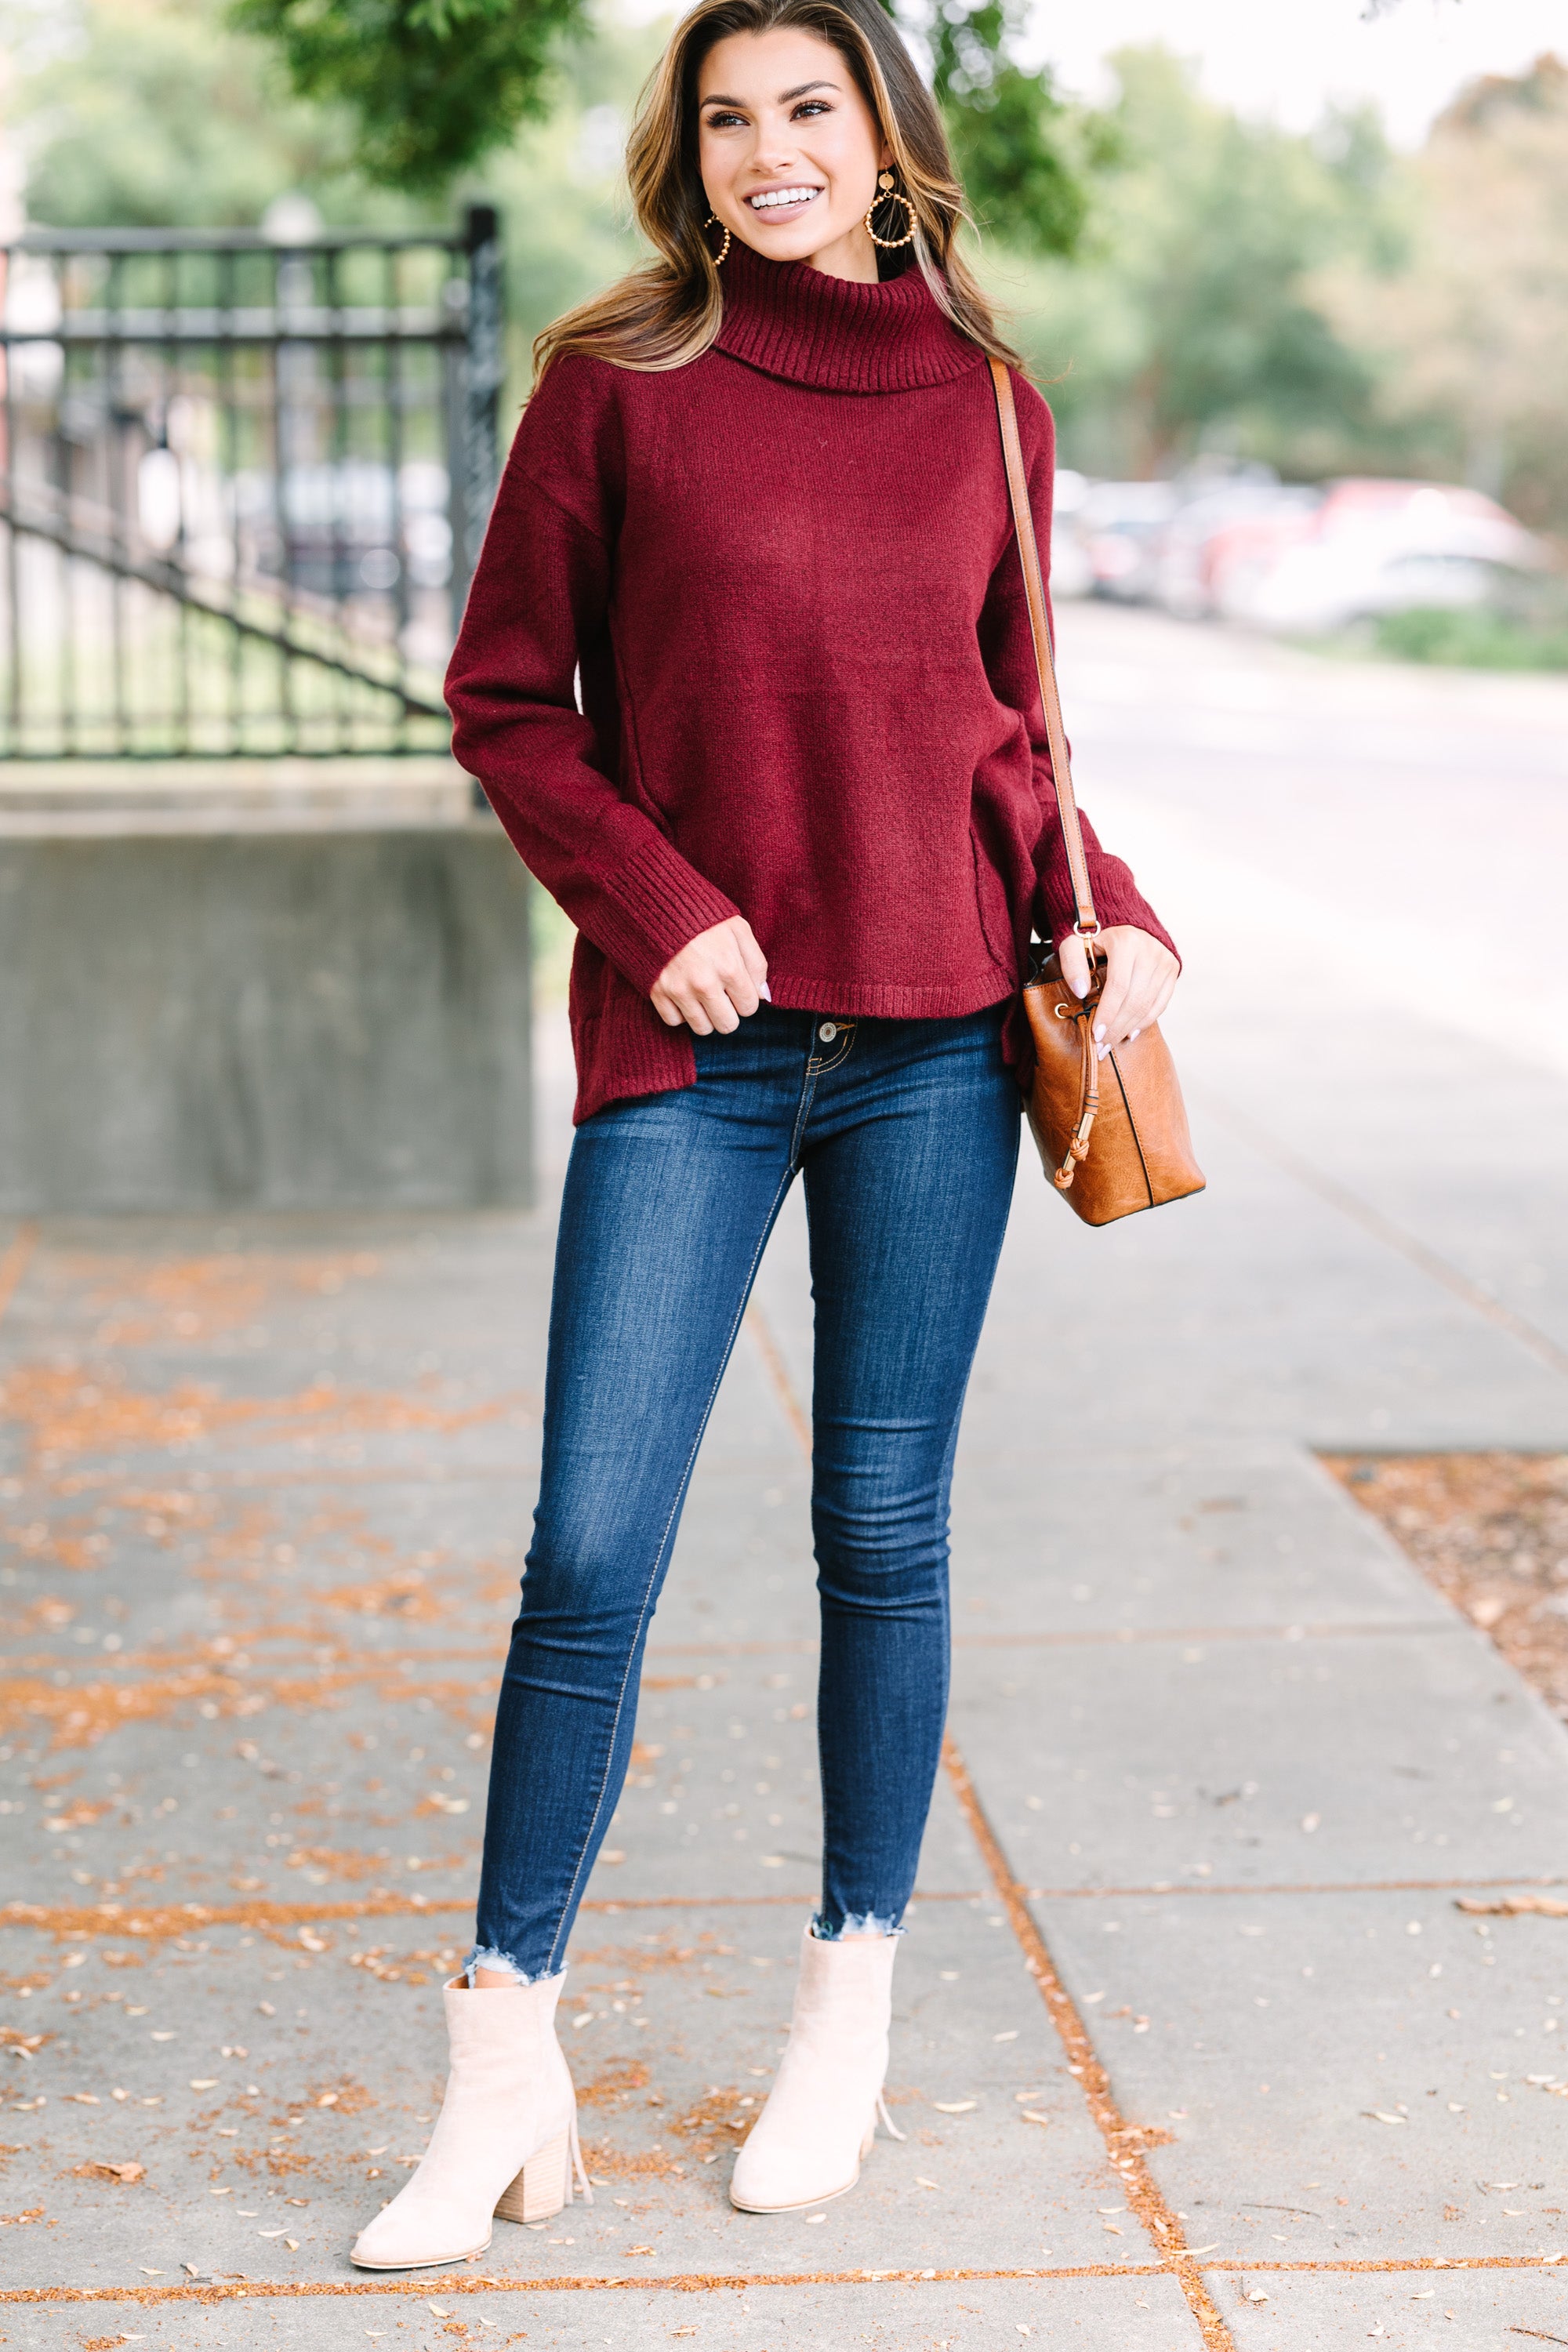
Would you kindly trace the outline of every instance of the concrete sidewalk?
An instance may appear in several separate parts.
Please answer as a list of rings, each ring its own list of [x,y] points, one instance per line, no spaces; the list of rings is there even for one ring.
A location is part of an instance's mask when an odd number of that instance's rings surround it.
[[[1210,1192],[1159,1215],[1087,1234],[1026,1165],[967,1420],[955,1507],[953,1742],[900,1968],[890,2099],[904,2141],[879,2140],[855,2196],[795,2217],[740,2217],[724,2197],[730,2159],[776,2062],[816,1862],[813,1617],[804,1445],[811,1324],[798,1202],[772,1247],[702,1459],[647,1664],[634,1771],[579,1928],[563,2014],[596,2198],[533,2233],[499,2223],[489,2256],[453,2277],[376,2283],[348,2269],[346,2243],[422,2147],[440,2089],[437,1983],[469,1933],[491,1701],[533,1500],[551,1216],[55,1225],[12,1235],[0,1280],[9,1895],[0,1990],[7,2087],[0,2336],[23,2347],[693,2344],[715,2352],[1045,2343],[1109,2352],[1300,2352],[1364,2341],[1479,2352],[1568,2337],[1567,1918],[1467,1916],[1459,1897],[1568,1881],[1568,1733],[1320,1467],[1319,1451],[1568,1446],[1568,1070],[1545,1017],[1560,971],[1562,690],[1339,669],[1119,613],[1068,614],[1062,668],[1089,807],[1170,917],[1192,965],[1174,1029]],[[1500,741],[1492,817],[1505,836],[1540,819],[1540,855],[1514,866],[1517,1018],[1451,944],[1474,878],[1463,779]],[[1325,809],[1356,828],[1352,867],[1324,847]]]

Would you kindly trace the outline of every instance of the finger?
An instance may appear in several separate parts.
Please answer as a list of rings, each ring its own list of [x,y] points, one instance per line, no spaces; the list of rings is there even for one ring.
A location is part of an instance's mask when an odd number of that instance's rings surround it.
[[[659,1017],[668,1026],[683,1026],[685,1016],[665,989],[657,986],[651,993],[651,1001]]]
[[[1082,940],[1075,935],[1063,940],[1058,950],[1059,967],[1063,980],[1076,996],[1081,999],[1089,993],[1089,982],[1087,954]]]
[[[732,927],[745,973],[760,995],[764,992],[768,971],[767,960],[749,925],[742,919],[738,919]]]
[[[724,988],[715,981],[699,987],[698,999],[700,1009],[711,1029],[722,1034],[731,1034],[739,1025],[740,1017]],[[705,1027],[697,1034],[709,1034]]]
[[[1108,1029],[1107,1043],[1111,1048],[1130,1041],[1157,1022],[1169,1002],[1174,984],[1173,976],[1164,969],[1163,959],[1140,955],[1129,978],[1118,1021],[1118,1029]]]
[[[661,992],[674,1010],[673,1025],[686,1025],[700,1036],[710,1034],[712,1024],[708,1016],[700,986],[688,978],[673,983],[666,983]]]
[[[1128,1024],[1124,1017],[1131,973],[1129,968],[1131,960],[1116,943],[1110,949],[1106,981],[1093,1017],[1093,1035],[1101,1058],[1124,1039]]]
[[[688,983],[717,1026],[728,1033],[735,1024],[724,1016],[731,1008],[739,1018],[755,1012],[760,1001],[758,989],[737,951],[731,953],[727,943],[714,955],[705,958]]]
[[[761,1001],[760,991],[752,976],[744,967],[721,968],[719,977],[719,985],[739,1017],[745,1017],[755,1013]]]
[[[1129,1038],[1158,1022],[1173,994],[1176,973],[1168,958],[1157,955],[1142,960],[1135,983],[1130,988],[1122,1016]]]
[[[1155,1020],[1162,1018],[1173,1000],[1180,974],[1180,966],[1173,962],[1166,970],[1154,1015]]]
[[[1111,1050],[1131,1041],[1131,1037],[1148,1027],[1155,1018],[1159,1001],[1158,972],[1139,957],[1123,977],[1121,998],[1105,1024],[1104,1050]]]

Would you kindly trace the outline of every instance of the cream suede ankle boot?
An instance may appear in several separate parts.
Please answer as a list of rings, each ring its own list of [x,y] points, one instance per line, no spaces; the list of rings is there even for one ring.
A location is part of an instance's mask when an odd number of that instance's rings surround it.
[[[554,2015],[563,1979],[560,1975],[528,1985],[470,1989],[459,1976],[443,1989],[451,2060],[443,2102],[428,2147],[411,2179],[359,2235],[350,2257],[357,2266],[387,2270],[451,2263],[484,2251],[490,2242],[492,2213],[514,2221],[542,2221],[572,2200],[574,2165],[586,2201],[593,2201],[578,2148],[574,2084],[554,2032]]]
[[[824,2201],[852,2189],[873,2139],[879,2113],[893,2137],[901,2138],[887,2115],[880,2096],[888,2063],[891,1977],[900,1937],[893,1936],[821,1940],[804,1931],[789,2040],[765,2106],[738,2156],[730,2189],[732,2204],[750,2212],[781,2211]]]

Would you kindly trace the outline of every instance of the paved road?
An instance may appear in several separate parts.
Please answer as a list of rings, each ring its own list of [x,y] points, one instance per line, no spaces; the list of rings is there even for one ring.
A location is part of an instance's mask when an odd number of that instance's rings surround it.
[[[719,1406],[647,1665],[636,1768],[579,1931],[564,2013],[597,2199],[535,2233],[500,2224],[489,2257],[450,2281],[362,2282],[343,2259],[355,2223],[405,2175],[439,2095],[436,1982],[468,1935],[491,1691],[526,1536],[537,1444],[550,1218],[79,1223],[6,1235],[0,1345],[8,1885],[0,1993],[6,2079],[3,2336],[21,2347],[643,2346],[681,2337],[713,2352],[1077,2343],[1095,2352],[1300,2352],[1365,2340],[1477,2352],[1568,2336],[1564,1919],[1467,1916],[1458,1898],[1568,1878],[1568,1737],[1476,1632],[1441,1603],[1317,1465],[1317,1449],[1568,1444],[1568,1265],[1561,1213],[1568,1097],[1563,1048],[1565,687],[1351,669],[1093,607],[1063,615],[1063,677],[1088,804],[1165,908],[1192,963],[1173,1031],[1212,1185],[1203,1199],[1099,1235],[1081,1231],[1026,1169],[974,1387],[957,1487],[953,1736],[899,1974],[893,2114],[857,2195],[814,2216],[735,2217],[722,2184],[777,2053],[816,1858],[811,1594],[802,1421],[810,1346],[800,1219],[785,1219]],[[1473,827],[1497,828],[1506,904],[1487,896]]]

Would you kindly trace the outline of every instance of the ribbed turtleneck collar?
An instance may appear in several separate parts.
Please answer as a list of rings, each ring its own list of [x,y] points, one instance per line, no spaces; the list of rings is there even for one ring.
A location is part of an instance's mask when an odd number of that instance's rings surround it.
[[[873,285],[842,280],[801,263],[771,262],[735,238],[721,270],[725,316],[715,346],[764,373],[823,389],[867,394],[915,389],[949,382],[981,363],[983,352],[958,332],[941,311],[918,268],[910,266],[899,277]]]

